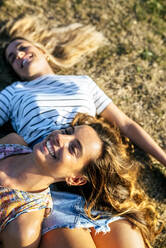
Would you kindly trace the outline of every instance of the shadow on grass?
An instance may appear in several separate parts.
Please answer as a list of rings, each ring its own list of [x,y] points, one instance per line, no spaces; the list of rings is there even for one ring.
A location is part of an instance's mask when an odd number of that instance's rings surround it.
[[[162,171],[159,164],[151,161],[150,157],[143,151],[137,147],[135,147],[134,157],[138,162],[140,165],[140,173],[139,182],[141,186],[142,186],[146,193],[149,197],[155,199],[155,201],[160,203],[161,202],[166,201],[166,195],[165,191],[166,187],[166,177],[164,173]]]
[[[9,67],[10,66],[6,64],[4,57],[4,50],[5,46],[7,43],[11,38],[8,32],[5,28],[6,21],[0,21],[0,90],[1,90],[6,87],[6,86],[10,84],[15,80],[15,76],[14,75]]]
[[[0,7],[3,6],[4,2],[5,1],[1,0],[0,3]]]
[[[150,198],[154,198],[156,202],[164,202],[162,201],[166,200],[166,195],[165,191],[166,187],[166,178],[159,168],[152,167],[152,168],[145,166],[145,168],[141,168],[140,172],[141,174],[142,180],[141,178],[141,183],[143,186],[143,187]]]

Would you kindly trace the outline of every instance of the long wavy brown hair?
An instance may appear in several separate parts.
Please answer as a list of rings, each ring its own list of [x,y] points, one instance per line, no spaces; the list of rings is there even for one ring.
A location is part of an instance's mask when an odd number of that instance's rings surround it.
[[[159,223],[160,223],[159,216],[155,208],[155,204],[150,201],[139,185],[137,181],[139,173],[139,165],[128,154],[127,149],[127,145],[123,143],[119,130],[115,127],[111,127],[110,124],[103,120],[103,118],[96,118],[83,114],[78,114],[73,121],[71,125],[79,125],[86,124],[91,126],[98,134],[103,144],[103,148],[102,155],[95,161],[91,161],[88,166],[85,166],[83,173],[86,177],[88,181],[88,185],[86,187],[82,187],[82,194],[86,200],[85,211],[90,218],[95,218],[91,213],[91,209],[103,210],[111,215],[125,216],[133,225],[133,227],[139,228],[142,234],[144,240],[147,247],[150,247],[156,236],[161,230]]]

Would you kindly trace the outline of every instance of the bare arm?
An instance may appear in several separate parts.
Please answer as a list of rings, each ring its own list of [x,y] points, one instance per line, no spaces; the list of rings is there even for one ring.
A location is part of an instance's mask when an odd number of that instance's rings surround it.
[[[97,248],[145,248],[145,245],[141,234],[138,229],[133,229],[131,225],[128,221],[124,220],[119,220],[121,221],[117,221],[110,224],[110,229],[112,230],[108,233],[104,234],[103,233],[95,234],[95,232],[93,228],[92,230],[92,237]]]
[[[7,135],[2,138],[0,138],[0,144],[18,144],[27,146],[27,144],[21,136],[20,136],[16,133],[11,133]]]
[[[14,220],[10,222],[2,232],[1,235],[1,239],[3,244],[3,248],[37,248],[39,244],[41,236],[41,225],[43,220],[45,208],[41,210],[35,211],[28,213],[22,214]]]
[[[93,248],[97,247],[95,245],[88,229],[77,228],[75,229],[63,228],[59,228],[51,231],[50,231],[43,236],[42,237],[41,243],[39,247],[42,248],[85,248]]]
[[[166,154],[157,144],[146,132],[144,129],[135,122],[128,117],[121,111],[112,103],[110,103],[108,107],[100,114],[111,123],[116,123],[116,124],[124,134],[128,137],[136,144],[142,149],[146,152],[150,154],[154,157],[160,162],[164,165],[166,166]]]

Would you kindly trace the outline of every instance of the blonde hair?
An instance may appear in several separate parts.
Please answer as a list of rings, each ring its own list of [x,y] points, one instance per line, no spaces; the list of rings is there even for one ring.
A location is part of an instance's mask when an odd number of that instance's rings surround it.
[[[138,184],[137,180],[138,178],[139,166],[128,154],[127,150],[128,146],[123,143],[119,130],[117,128],[113,127],[102,118],[97,118],[83,114],[78,114],[72,122],[73,125],[79,125],[86,124],[91,126],[98,134],[103,144],[103,151],[101,156],[95,161],[91,161],[88,166],[84,167],[83,173],[87,178],[89,182],[89,190],[83,188],[83,194],[86,200],[85,210],[88,216],[93,219],[91,212],[92,209],[103,210],[113,215],[124,216],[136,227],[141,231],[144,240],[147,247],[151,247],[151,242],[153,242],[156,236],[161,230],[160,225],[159,214],[157,213],[155,204],[151,201],[148,198]]]
[[[50,28],[48,22],[44,22],[40,17],[27,16],[7,23],[5,28],[8,30],[8,34],[12,39],[17,36],[29,41],[33,43],[37,47],[41,49],[45,53],[46,53],[52,66],[64,67],[65,68],[73,66],[76,63],[83,57],[91,53],[96,50],[102,45],[107,43],[106,39],[101,32],[96,31],[95,27],[90,25],[83,25],[79,23],[70,24],[64,27],[57,27],[51,26]]]

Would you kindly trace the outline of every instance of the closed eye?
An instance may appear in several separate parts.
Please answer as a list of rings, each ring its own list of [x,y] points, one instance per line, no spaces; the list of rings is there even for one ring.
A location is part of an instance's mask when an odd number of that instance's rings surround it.
[[[80,142],[78,141],[80,140],[75,139],[77,140],[75,140],[71,142],[70,143],[69,148],[69,152],[73,155],[78,158],[80,158],[80,157],[82,154],[82,146]]]
[[[69,152],[76,157],[79,158],[81,157],[83,150],[83,149],[82,145],[78,139],[75,139],[71,141],[69,145]],[[69,127],[65,129],[61,129],[61,133],[63,134],[70,135],[74,134],[75,130],[76,129],[72,126]]]
[[[19,46],[18,50],[20,51],[24,51],[27,47],[22,45],[20,46]]]

